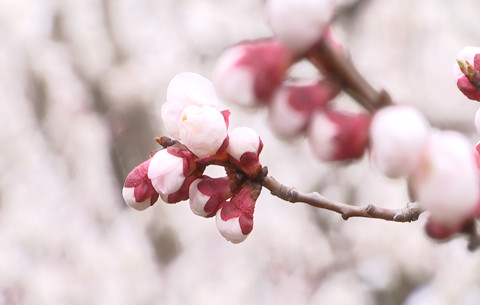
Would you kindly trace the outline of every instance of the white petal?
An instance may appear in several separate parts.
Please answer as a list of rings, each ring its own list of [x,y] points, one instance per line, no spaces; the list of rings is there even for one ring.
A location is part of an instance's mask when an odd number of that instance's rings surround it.
[[[122,191],[122,195],[127,205],[137,210],[141,211],[151,206],[151,197],[146,200],[141,202],[137,202],[135,199],[134,192],[134,188],[132,187],[123,187]]]
[[[418,200],[422,207],[429,211],[432,217],[438,222],[445,225],[454,225],[463,220],[470,215],[478,203],[479,199],[479,176],[472,148],[466,137],[459,133],[451,131],[433,133],[430,138],[419,165],[412,176],[412,185]]]
[[[480,108],[476,111],[475,118],[475,124],[477,132],[480,134]]]
[[[255,130],[247,127],[238,127],[229,132],[229,145],[227,151],[231,156],[237,160],[240,160],[241,156],[246,152],[252,152],[257,154],[259,149],[260,141],[259,137]]]
[[[182,111],[189,105],[195,105],[199,106],[204,105],[218,106],[218,99],[212,83],[206,78],[198,74],[189,72],[184,72],[177,75],[171,80],[167,89],[167,101],[162,106],[161,115],[165,128],[170,135],[176,139],[179,139],[179,130]]]
[[[187,148],[200,158],[210,156],[215,154],[221,146],[227,135],[227,130],[225,120],[219,110],[208,106],[196,107],[198,106],[188,106],[184,111],[182,115],[182,122],[180,128],[180,139]]]
[[[305,51],[321,38],[324,30],[331,17],[333,10],[332,1],[326,0],[268,0],[266,4],[266,13],[269,24],[276,36],[296,52],[301,52]]]
[[[331,160],[338,148],[336,142],[333,140],[339,131],[339,127],[335,123],[331,121],[327,115],[320,111],[317,111],[314,115],[310,124],[308,132],[308,138],[312,151],[314,155],[322,160]]]
[[[176,192],[180,188],[186,178],[183,174],[183,159],[172,155],[165,149],[158,152],[152,157],[148,170],[148,177],[151,181],[154,188],[158,193],[169,194]]]
[[[457,53],[456,60],[461,61],[466,61],[472,65],[474,65],[474,59],[476,54],[480,54],[480,47],[476,47],[468,46],[462,49]],[[454,68],[454,75],[457,80],[462,77],[464,76],[463,72],[461,71],[459,66],[458,63],[455,63]]]
[[[189,197],[190,207],[193,213],[200,216],[204,217],[208,215],[210,213],[205,212],[204,208],[207,202],[210,198],[209,196],[205,195],[199,191],[197,185],[203,180],[201,179],[197,179],[190,185],[189,192]]]
[[[409,106],[391,106],[378,111],[373,118],[370,129],[371,149],[371,160],[378,170],[387,176],[392,178],[396,178],[408,175],[416,166],[422,149],[427,139],[430,129],[428,121],[423,116],[416,108]]]
[[[254,78],[251,71],[250,71],[244,66],[238,66],[236,62],[244,56],[244,51],[242,46],[233,46],[224,52],[217,61],[213,75],[212,80],[217,91],[220,96],[227,101],[235,103],[240,106],[247,107],[257,106],[257,101],[254,94]]]
[[[236,244],[244,241],[248,236],[243,234],[240,225],[238,217],[230,219],[226,221],[221,218],[221,208],[216,215],[216,224],[218,230],[224,238],[233,243]]]

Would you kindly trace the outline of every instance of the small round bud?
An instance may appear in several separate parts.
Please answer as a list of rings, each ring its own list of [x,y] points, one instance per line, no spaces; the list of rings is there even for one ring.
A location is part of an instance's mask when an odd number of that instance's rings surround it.
[[[275,35],[279,39],[289,46],[294,52],[300,54],[307,51],[311,47],[320,40],[331,18],[334,9],[332,1],[328,0],[268,0],[266,4],[266,14],[267,20]]]
[[[261,39],[263,40],[246,41],[233,46],[227,49],[220,57],[217,62],[212,79],[216,89],[220,96],[225,99],[241,106],[247,107],[258,106],[260,101],[267,102],[272,97],[273,93],[283,80],[284,74],[292,61],[291,55],[286,47],[279,42],[273,39]]]
[[[218,209],[225,201],[233,195],[230,189],[231,182],[227,177],[217,178],[212,178],[207,176],[203,176],[195,180],[190,186],[189,190],[190,208],[194,214],[204,217],[210,217],[215,215]]]
[[[155,190],[150,180],[147,175],[150,160],[148,160],[133,169],[127,176],[122,190],[122,195],[126,204],[131,207],[137,210],[143,210],[153,205],[159,199],[159,194]]]
[[[432,133],[422,152],[419,162],[412,174],[410,180],[414,196],[422,207],[429,212],[433,220],[441,225],[451,227],[463,222],[467,219],[473,217],[479,201],[480,192],[479,187],[480,181],[475,157],[468,139],[458,132],[449,131]]]
[[[299,135],[304,131],[315,109],[319,109],[326,107],[327,103],[335,97],[339,92],[339,88],[332,82],[326,80],[316,81],[303,81],[287,82],[277,90],[269,105],[269,122],[272,129],[277,136],[285,139],[289,139]]]
[[[246,174],[251,177],[255,177],[261,169],[262,167],[259,161],[259,155],[263,147],[263,143],[255,130],[247,127],[238,127],[229,132],[229,144],[227,148],[227,152],[230,157],[230,161],[237,165]]]
[[[310,123],[308,131],[308,138],[312,151],[317,158],[326,161],[336,161],[360,158],[363,154],[368,142],[368,128],[370,120],[370,116],[363,114],[352,114],[334,111],[316,111]]]
[[[419,111],[415,107],[394,105],[381,109],[374,115],[370,129],[370,158],[375,167],[382,173],[391,178],[396,178],[408,175],[416,166],[422,149],[428,137],[430,128],[429,123]]]

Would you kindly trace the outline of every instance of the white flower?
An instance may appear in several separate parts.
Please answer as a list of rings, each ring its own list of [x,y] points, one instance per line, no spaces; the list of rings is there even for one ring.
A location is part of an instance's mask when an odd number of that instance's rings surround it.
[[[227,220],[224,220],[221,215],[222,209],[220,209],[216,215],[216,225],[218,230],[224,238],[231,242],[235,244],[242,242],[249,236],[247,235],[243,235],[241,227],[239,217],[234,217]]]
[[[423,152],[418,166],[412,174],[411,183],[416,199],[423,208],[430,212],[431,216],[437,223],[448,226],[455,225],[471,216],[479,201],[479,175],[472,147],[465,136],[457,132],[449,131],[439,132],[432,133]]]
[[[204,106],[200,107],[196,106],[189,106],[185,108],[181,117],[180,132],[180,140],[190,151],[200,158],[211,156],[215,154],[221,146],[227,136],[227,127],[224,117],[220,111],[209,106]]]
[[[162,106],[161,115],[165,128],[170,135],[176,139],[180,139],[179,130],[181,116],[185,108],[190,105],[202,106],[203,105],[218,106],[219,102],[214,88],[211,82],[206,78],[198,74],[189,72],[183,72],[174,77],[170,82],[167,91],[167,100]]]
[[[204,210],[204,209],[207,202],[210,198],[210,196],[203,194],[198,188],[198,184],[203,180],[201,179],[197,179],[190,185],[189,192],[189,199],[190,207],[193,213],[199,216],[205,217],[210,214],[208,213]]]
[[[430,128],[428,121],[423,116],[416,108],[409,106],[399,106],[397,105],[384,108],[375,114],[370,127],[371,155],[371,160],[378,170],[387,176],[392,178],[396,178],[408,175],[416,166],[422,149],[427,139]]]
[[[295,52],[300,53],[306,51],[321,38],[325,28],[328,24],[333,12],[333,3],[329,0],[268,0],[266,4],[266,13],[268,22],[276,37],[283,41],[286,44]]]
[[[250,128],[246,127],[238,127],[229,132],[229,144],[227,150],[228,154],[237,160],[240,161],[242,155],[247,152],[251,152],[257,155],[259,150],[261,141],[256,131]]]
[[[157,192],[166,195],[171,194],[179,190],[186,178],[184,175],[184,159],[173,155],[168,152],[168,149],[163,149],[155,154],[152,158],[148,170],[148,177],[151,181],[154,188]]]

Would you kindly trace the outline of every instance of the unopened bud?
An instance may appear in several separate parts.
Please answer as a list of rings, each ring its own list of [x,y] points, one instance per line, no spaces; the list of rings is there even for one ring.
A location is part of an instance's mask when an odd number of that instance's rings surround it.
[[[123,187],[122,194],[125,201],[127,205],[137,210],[143,210],[149,207],[155,203],[159,199],[159,194],[155,190],[150,180],[147,175],[148,169],[150,163],[150,159],[149,159],[133,169],[127,176]]]

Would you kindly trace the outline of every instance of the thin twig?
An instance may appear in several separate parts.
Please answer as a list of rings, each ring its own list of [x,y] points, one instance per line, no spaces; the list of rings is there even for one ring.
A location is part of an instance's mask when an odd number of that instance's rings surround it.
[[[391,99],[387,92],[383,90],[379,91],[375,90],[361,74],[357,70],[350,59],[342,52],[336,51],[334,47],[329,43],[328,39],[324,38],[307,54],[307,59],[318,69],[328,76],[336,80],[350,96],[366,109],[372,112],[379,108],[392,104]]]
[[[270,190],[271,194],[291,203],[302,202],[318,208],[330,210],[338,213],[346,220],[351,217],[361,217],[374,218],[397,222],[411,222],[417,220],[422,211],[416,203],[409,203],[405,208],[397,209],[386,209],[371,204],[363,207],[354,206],[343,203],[333,201],[323,196],[317,192],[307,193],[299,191],[294,188],[285,186],[272,177],[268,176],[264,178],[262,183],[264,187]]]

